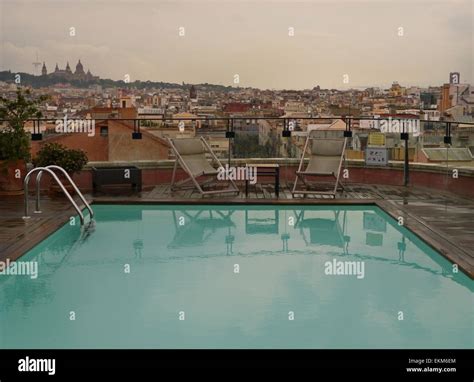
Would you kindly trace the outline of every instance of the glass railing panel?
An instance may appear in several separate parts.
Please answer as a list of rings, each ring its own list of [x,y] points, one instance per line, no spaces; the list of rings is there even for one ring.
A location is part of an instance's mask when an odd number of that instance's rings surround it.
[[[474,122],[468,122],[466,123],[451,123],[448,131],[451,142],[445,144],[447,152],[446,171],[446,190],[452,192],[465,196],[469,196],[469,192],[465,188],[463,180],[473,176],[474,170]]]
[[[244,118],[242,119],[237,119],[233,121],[233,129],[235,136],[232,142],[232,157],[237,159],[244,158],[272,158],[285,157],[287,147],[281,133],[283,129],[283,120],[269,119]]]
[[[50,143],[58,143],[69,149],[79,149],[85,152],[91,165],[137,165],[143,168],[172,168],[175,157],[168,145],[168,139],[202,137],[223,164],[232,163],[239,165],[247,163],[279,163],[281,170],[281,182],[289,184],[294,181],[294,172],[303,153],[308,133],[317,138],[343,138],[347,123],[341,118],[236,118],[232,121],[228,118],[166,118],[159,116],[143,117],[136,119],[101,117],[94,119],[90,117],[82,119],[67,120],[45,119],[38,123],[30,120],[25,128],[32,133],[42,133],[41,140],[31,142],[33,158],[41,148]],[[446,141],[446,122],[412,120],[409,125],[395,128],[382,119],[366,121],[352,119],[352,137],[347,139],[343,169],[349,169],[347,182],[368,182],[372,170],[374,184],[387,182],[394,185],[416,184],[428,173],[438,173],[436,178],[431,175],[428,183],[422,183],[429,188],[435,181],[437,186],[448,190],[454,176],[465,176],[467,171],[474,166],[472,149],[474,145],[474,125],[467,123],[451,123],[451,142]],[[408,178],[405,169],[405,141],[400,134],[408,131]],[[387,167],[395,170],[389,178],[381,177],[379,169]],[[284,133],[290,131],[290,135]]]

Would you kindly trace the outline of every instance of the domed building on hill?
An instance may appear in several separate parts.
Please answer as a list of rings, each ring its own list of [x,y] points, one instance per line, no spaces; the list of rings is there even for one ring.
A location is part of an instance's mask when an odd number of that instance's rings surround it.
[[[65,69],[59,69],[58,65],[56,62],[55,70],[48,74],[45,62],[43,62],[42,72],[41,76],[46,76],[59,77],[68,80],[84,81],[84,82],[96,80],[100,78],[97,76],[93,76],[89,69],[86,74],[83,65],[79,59],[78,63],[76,64],[76,68],[74,74],[70,67],[69,62],[67,62]]]

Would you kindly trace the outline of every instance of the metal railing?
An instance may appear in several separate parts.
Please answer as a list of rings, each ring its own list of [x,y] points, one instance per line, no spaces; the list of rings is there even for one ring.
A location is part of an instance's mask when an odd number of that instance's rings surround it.
[[[205,131],[205,127],[220,132],[229,142],[221,152],[227,151],[227,158],[230,163],[237,146],[236,138],[243,137],[246,132],[242,127],[246,124],[238,123],[246,120],[259,121],[275,121],[280,122],[272,127],[278,126],[281,131],[281,138],[286,139],[291,138],[293,131],[300,131],[299,125],[309,121],[333,121],[339,119],[345,123],[345,128],[343,132],[344,137],[351,138],[354,131],[370,132],[379,130],[373,127],[357,127],[357,122],[366,121],[381,121],[390,119],[397,120],[414,120],[421,124],[434,125],[438,126],[437,132],[443,132],[442,143],[448,148],[452,147],[452,127],[462,124],[474,129],[474,122],[443,120],[422,119],[408,116],[385,115],[377,117],[371,116],[354,117],[349,115],[320,117],[289,116],[279,117],[256,116],[252,115],[245,116],[203,117],[196,116],[186,117],[177,117],[162,115],[154,115],[149,118],[109,118],[101,117],[94,119],[97,123],[112,121],[120,121],[128,124],[132,130],[131,139],[142,139],[142,131],[150,121],[160,122],[163,128],[169,127],[169,123],[191,122],[194,131]],[[409,132],[407,127],[404,123],[400,130],[395,133],[404,144],[400,148],[400,160],[403,161],[404,176],[403,184],[408,186],[410,169],[409,158]],[[32,140],[42,140],[41,123],[57,121],[53,118],[38,118],[33,120],[33,127]],[[287,146],[289,151],[292,144],[290,139]],[[195,129],[199,121],[202,129]],[[278,135],[278,143],[282,142]],[[221,126],[216,126],[219,121]],[[75,120],[74,117],[68,120]],[[248,148],[244,144],[244,149]]]
[[[88,209],[91,220],[94,216],[94,212],[79,189],[70,176],[65,170],[65,169],[59,166],[55,165],[50,165],[45,167],[48,169],[59,170],[64,176],[68,181],[87,209]],[[40,206],[40,185],[43,171],[39,171],[39,172],[36,178],[36,208],[35,213],[41,213]]]
[[[50,174],[66,196],[78,214],[81,222],[81,226],[83,226],[85,222],[84,216],[81,210],[63,184],[51,168],[60,169],[64,173],[74,189],[84,203],[90,214],[90,220],[93,216],[93,212],[90,206],[87,202],[82,194],[65,170],[58,166],[53,165],[45,167],[38,167],[29,171],[25,177],[24,182],[24,214],[23,219],[30,219],[29,212],[28,187],[30,178],[33,173],[38,172],[37,179],[36,188],[36,208],[35,213],[42,213],[39,209],[40,181],[43,172],[45,171]]]

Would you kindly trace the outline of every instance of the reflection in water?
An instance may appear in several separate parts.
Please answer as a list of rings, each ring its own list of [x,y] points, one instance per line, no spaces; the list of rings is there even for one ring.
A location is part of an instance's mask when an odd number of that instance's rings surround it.
[[[36,261],[38,264],[39,276],[34,282],[34,288],[31,288],[32,281],[28,276],[6,277],[0,277],[0,289],[6,297],[1,300],[0,307],[7,308],[19,302],[23,307],[32,306],[40,301],[48,300],[54,298],[55,290],[51,286],[51,280],[56,272],[60,272],[67,264],[68,257],[72,255],[79,246],[84,243],[89,234],[87,230],[81,228],[77,225],[66,224],[61,230],[61,235],[58,236],[54,235],[50,237],[51,243],[44,245],[44,242],[39,245],[35,254],[29,256],[28,261]],[[26,259],[25,255],[21,260]]]
[[[229,211],[226,213],[220,210],[201,210],[197,212],[181,210],[172,210],[174,224],[176,232],[171,243],[168,246],[169,249],[190,246],[203,245],[218,229],[228,228],[228,237],[225,242],[231,247],[234,240],[231,234],[230,228],[235,226],[231,219],[231,217],[234,211]],[[209,216],[202,216],[207,212]]]
[[[402,241],[397,243],[398,252],[399,256],[399,261],[401,262],[405,262],[406,241],[406,239],[405,235],[402,235]]]
[[[262,210],[253,211],[245,210],[245,232],[250,235],[257,234],[279,234],[279,215],[280,211],[276,209],[272,210]],[[268,215],[264,212],[269,211]]]
[[[233,252],[233,244],[235,241],[235,237],[232,233],[230,225],[228,228],[228,233],[226,236],[225,241],[227,246],[226,251],[226,255],[231,255]]]
[[[87,240],[91,237],[91,231],[93,231],[93,225],[89,225],[82,228],[75,225],[66,224],[62,229],[62,235],[57,237],[54,241],[54,245],[45,248],[41,250],[33,261],[37,260],[42,270],[42,274],[52,274],[61,268],[69,256],[75,252],[75,249],[82,245]],[[92,229],[87,229],[88,226]]]
[[[100,238],[102,230],[120,223],[120,229],[114,228],[113,234],[125,238],[135,231],[129,241],[136,259],[150,261],[149,251],[160,254],[160,258],[172,258],[176,256],[174,251],[183,248],[198,248],[221,243],[223,249],[222,254],[230,255],[234,253],[235,245],[239,246],[238,254],[246,254],[259,253],[259,249],[267,249],[265,243],[276,243],[271,237],[280,233],[281,247],[276,253],[288,253],[291,240],[293,253],[313,254],[337,254],[342,248],[342,255],[349,255],[349,243],[353,242],[354,249],[350,255],[360,259],[388,262],[399,265],[404,265],[434,273],[456,278],[451,271],[451,264],[431,250],[425,254],[442,269],[438,270],[419,262],[414,258],[407,262],[406,255],[408,244],[414,245],[420,250],[425,251],[426,245],[412,235],[408,238],[406,230],[392,222],[390,224],[392,231],[388,230],[386,217],[378,211],[362,211],[362,224],[357,224],[356,213],[348,208],[338,208],[320,209],[307,207],[293,211],[293,207],[271,206],[246,208],[234,207],[202,207],[172,206],[159,208],[159,216],[172,215],[174,233],[164,234],[162,225],[152,222],[144,223],[148,216],[143,214],[144,206],[137,206],[133,210],[127,211],[125,216],[113,214],[109,209],[97,216],[98,232],[94,221],[87,228],[82,230],[77,226],[65,225],[58,234],[53,235],[35,248],[33,259],[38,261],[44,276],[55,273],[67,262],[68,258],[82,251],[86,244],[92,246]],[[165,250],[153,251],[154,236],[165,239],[170,238]],[[298,237],[292,237],[287,230],[294,229],[299,233],[304,246],[300,244]],[[201,256],[209,253],[200,251],[186,251],[187,258],[197,253]],[[350,229],[353,233],[359,230],[365,231],[365,240],[361,240],[361,235],[348,234]],[[88,247],[95,259],[102,260],[99,256],[105,252],[96,252]],[[393,250],[392,244],[396,249],[397,259],[389,257]],[[398,241],[390,239],[395,234],[400,235]],[[146,230],[146,226],[152,227],[153,236]],[[368,251],[370,247],[378,248],[376,252]],[[388,235],[389,239],[386,244],[383,237]],[[294,224],[290,223],[289,217],[293,218]],[[350,214],[354,217],[348,222]],[[150,246],[145,246],[145,242],[149,242]]]
[[[137,224],[137,233],[136,238],[133,242],[134,253],[136,259],[141,259],[143,254],[144,243],[142,237],[142,219],[140,219]]]
[[[284,252],[288,252],[289,250],[289,245],[288,245],[290,237],[291,237],[289,233],[287,232],[289,221],[287,215],[287,211],[286,209],[283,211],[284,215],[284,233],[281,234],[282,246],[282,251]],[[292,225],[294,225],[294,222],[292,222]]]
[[[387,232],[387,221],[380,215],[375,212],[364,212],[363,215],[363,229],[367,231],[382,232],[384,233]]]
[[[363,212],[363,228],[366,233],[366,244],[370,246],[377,247],[383,247],[383,233],[385,233],[387,229],[387,224],[385,219],[381,216],[374,212]]]
[[[66,225],[39,245],[23,258],[40,262],[38,279],[0,277],[0,347],[60,347],[110,348],[121,347],[184,347],[305,348],[472,347],[472,337],[466,335],[472,322],[472,280],[462,273],[454,274],[450,263],[375,207],[298,206],[298,210],[283,206],[95,206],[96,226],[83,232],[76,226]],[[324,262],[342,258],[348,261],[364,261],[365,278],[329,276],[324,273]],[[410,312],[402,326],[395,316],[399,310]],[[78,320],[72,325],[66,318],[71,309],[77,312]],[[177,321],[176,312],[186,310],[186,323]],[[288,326],[289,310],[296,312],[297,319]],[[124,264],[131,264],[130,273],[124,274]],[[234,264],[239,264],[240,274],[234,274]]]
[[[301,234],[306,245],[325,245],[344,249],[343,250],[343,254],[347,255],[350,236],[345,235],[346,231],[346,217],[347,211],[342,211],[342,227],[340,216],[341,212],[340,210],[332,211],[333,215],[333,218],[314,217],[308,218],[305,210],[300,210],[299,212],[295,212],[296,218],[295,228],[299,228]],[[306,230],[309,230],[309,240],[307,239]]]

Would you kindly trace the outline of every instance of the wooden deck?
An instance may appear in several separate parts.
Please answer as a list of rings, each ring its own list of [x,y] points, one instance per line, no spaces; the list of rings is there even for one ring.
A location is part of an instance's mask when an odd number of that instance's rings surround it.
[[[275,196],[272,185],[257,185],[249,190],[248,199],[244,194],[213,197],[203,197],[193,189],[170,193],[169,185],[161,185],[137,194],[126,188],[109,188],[106,193],[98,193],[94,195],[86,195],[88,200],[98,203],[185,203],[280,204],[317,204],[377,204],[395,218],[402,216],[406,227],[415,233],[451,261],[459,265],[470,277],[474,279],[474,201],[450,194],[429,189],[399,187],[379,185],[347,185],[345,192],[336,199],[327,197],[309,195],[305,198],[293,198],[288,185],[282,184],[279,200]],[[23,197],[3,197],[0,201],[0,260],[8,258],[13,260],[19,257],[64,224],[75,212],[65,198],[50,199],[45,195],[42,199],[42,215],[31,214],[31,218],[23,221]],[[33,209],[33,196],[29,200]]]

